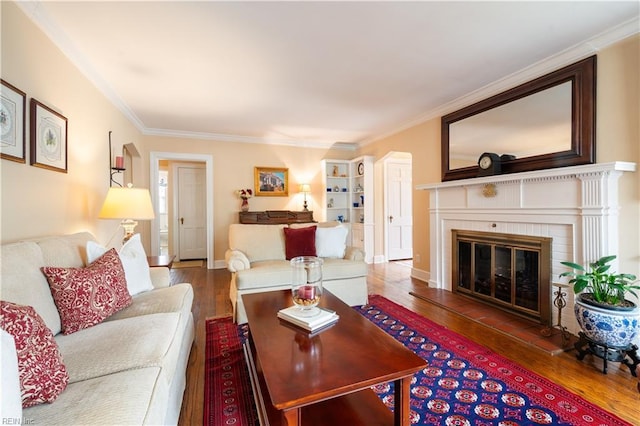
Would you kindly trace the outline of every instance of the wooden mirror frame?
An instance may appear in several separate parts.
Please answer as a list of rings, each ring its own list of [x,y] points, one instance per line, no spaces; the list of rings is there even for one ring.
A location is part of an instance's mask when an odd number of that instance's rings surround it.
[[[478,177],[478,165],[454,169],[449,169],[449,128],[451,124],[469,117],[566,82],[572,81],[572,103],[571,146],[570,150],[508,160],[502,163],[502,174],[595,163],[596,83],[596,55],[538,78],[442,117],[441,122],[441,153],[442,181],[456,180]]]

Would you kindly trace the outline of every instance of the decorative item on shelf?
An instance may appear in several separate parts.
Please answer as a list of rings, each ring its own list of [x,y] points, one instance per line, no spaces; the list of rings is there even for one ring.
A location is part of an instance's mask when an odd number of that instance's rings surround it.
[[[328,209],[329,208],[333,208],[334,203],[334,199],[332,198],[330,198],[327,204]]]
[[[249,210],[249,208],[248,199],[252,197],[253,193],[252,189],[241,189],[236,191],[237,196],[242,199],[241,207],[241,211],[245,212]]]
[[[333,192],[340,192],[340,190],[339,186],[336,185],[333,189]]]
[[[640,307],[626,298],[628,293],[638,297],[634,290],[640,290],[636,280],[636,275],[610,272],[611,264],[616,255],[602,257],[589,265],[589,269],[581,265],[570,262],[559,262],[573,270],[562,273],[559,277],[572,277],[568,284],[573,284],[573,290],[576,295],[574,311],[577,320],[582,330],[579,334],[580,339],[574,346],[578,353],[578,359],[582,360],[586,354],[590,353],[604,360],[603,373],[607,372],[607,361],[621,362],[629,367],[633,375],[640,362],[637,353],[638,348],[633,342],[640,329]]]
[[[354,208],[358,208],[359,207],[359,203],[358,202],[354,202],[353,205]]]
[[[121,225],[124,229],[125,234],[123,240],[123,244],[133,236],[135,227],[138,223],[136,220],[151,220],[155,218],[153,207],[148,189],[142,188],[133,188],[131,184],[126,187],[110,187],[98,217],[101,219],[121,219]]]
[[[339,175],[339,169],[337,165],[335,165],[333,166],[332,175],[334,177],[338,177]]]
[[[365,207],[364,206],[364,195],[360,195],[360,200],[361,200],[360,202],[361,206]]]
[[[299,191],[304,194],[304,198],[303,211],[308,211],[307,194],[311,192],[311,189],[309,184],[300,184]]]
[[[485,152],[479,157],[478,162],[479,169],[478,172],[478,176],[488,176],[502,173],[501,172],[501,163],[500,156],[494,153]]]
[[[111,139],[112,131],[109,131],[108,137],[109,143],[109,155],[110,161],[109,159],[110,167],[110,188],[114,184],[122,188],[122,185],[114,179],[114,174],[121,173],[126,170],[124,166],[124,156],[115,156],[115,165],[112,161],[112,143]]]
[[[487,198],[492,198],[496,196],[497,192],[496,185],[492,183],[488,183],[483,185],[482,190],[482,195]]]
[[[364,173],[364,164],[363,162],[359,162],[357,166],[357,171],[358,175],[363,175]]]

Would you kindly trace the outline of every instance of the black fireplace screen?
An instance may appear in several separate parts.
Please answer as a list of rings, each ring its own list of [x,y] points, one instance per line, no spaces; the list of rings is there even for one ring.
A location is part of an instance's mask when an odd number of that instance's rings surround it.
[[[544,324],[551,324],[550,312],[551,296],[550,289],[551,238],[469,231],[453,230],[453,291],[468,295],[496,306],[537,320]]]

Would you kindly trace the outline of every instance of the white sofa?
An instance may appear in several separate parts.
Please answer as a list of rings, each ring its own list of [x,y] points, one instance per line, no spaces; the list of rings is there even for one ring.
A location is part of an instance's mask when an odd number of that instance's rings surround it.
[[[89,232],[2,245],[0,261],[0,287],[2,300],[33,307],[53,333],[69,376],[69,384],[55,401],[22,409],[22,421],[28,424],[65,425],[170,425],[178,422],[186,380],[186,369],[194,335],[194,324],[192,312],[193,292],[190,284],[169,285],[169,270],[165,268],[150,268],[150,274],[154,289],[133,296],[132,304],[96,325],[67,335],[61,334],[61,321],[46,279],[41,270],[42,266],[82,267],[86,265],[86,242],[95,239]],[[2,364],[3,377],[10,375],[10,365]]]
[[[276,224],[259,225],[245,224],[231,224],[229,230],[229,248],[225,255],[227,267],[232,274],[230,286],[230,297],[233,307],[234,318],[239,324],[247,321],[242,298],[243,294],[280,290],[291,288],[292,274],[289,260],[286,260],[286,245],[284,231],[286,227],[295,228],[317,226],[316,240],[317,256],[323,258],[323,287],[351,306],[366,304],[368,299],[366,276],[367,272],[367,265],[364,260],[364,253],[361,249],[347,246],[345,242],[348,231],[344,226],[336,222],[318,223],[288,225]]]

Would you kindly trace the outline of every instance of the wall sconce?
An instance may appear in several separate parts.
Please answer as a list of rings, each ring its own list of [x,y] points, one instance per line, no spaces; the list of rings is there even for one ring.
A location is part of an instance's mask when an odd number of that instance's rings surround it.
[[[114,174],[121,173],[126,170],[124,164],[124,156],[115,156],[115,165],[112,159],[112,148],[111,137],[112,131],[109,131],[109,152],[110,174],[110,179],[109,186],[111,187],[115,184],[121,187],[123,186],[113,179]]]
[[[139,223],[135,220],[150,220],[155,218],[155,214],[153,208],[149,192],[146,188],[133,188],[129,183],[128,187],[110,187],[98,217],[101,219],[122,219],[120,224],[124,229],[123,245],[133,236],[135,226]]]
[[[304,198],[303,211],[308,211],[307,197],[307,193],[311,193],[311,189],[309,184],[300,184],[299,188],[299,192],[301,192],[304,194]]]

